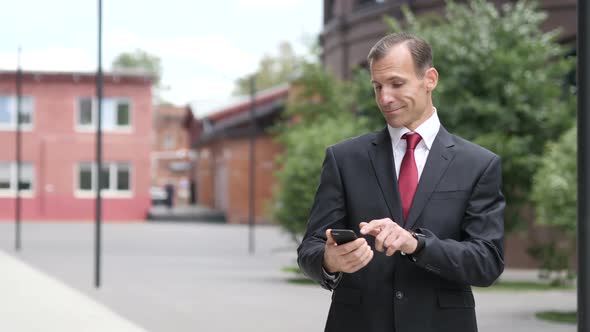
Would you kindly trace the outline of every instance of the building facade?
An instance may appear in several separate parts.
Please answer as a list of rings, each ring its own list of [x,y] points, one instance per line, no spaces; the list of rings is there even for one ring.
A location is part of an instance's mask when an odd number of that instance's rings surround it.
[[[417,16],[429,13],[442,13],[446,2],[442,0],[324,0],[324,27],[319,39],[323,50],[322,61],[328,69],[340,78],[346,79],[350,78],[352,68],[366,65],[366,57],[371,47],[388,32],[388,27],[383,20],[384,15],[402,19],[402,6],[408,6]],[[577,17],[575,0],[539,0],[540,8],[548,13],[548,17],[543,26],[545,31],[561,28],[560,42],[571,44],[572,51],[575,52],[576,27]],[[499,6],[505,3],[517,1],[511,0],[492,0],[492,2]],[[465,2],[459,0],[455,2]]]
[[[21,131],[22,142],[21,149],[22,162],[20,187],[23,220],[93,220],[95,215],[95,194],[97,186],[96,148],[97,108],[95,75],[91,73],[24,72],[22,76]],[[105,74],[102,109],[103,144],[102,189],[103,204],[102,213],[104,220],[143,220],[150,205],[149,189],[152,116],[151,78],[145,75],[117,74]],[[16,194],[16,124],[17,104],[16,73],[12,71],[0,71],[0,140],[2,144],[0,151],[0,221],[14,218]]]
[[[287,84],[261,92],[255,98],[255,108],[252,113],[252,102],[246,99],[221,108],[201,118],[195,120],[195,124],[191,126],[193,134],[193,146],[198,155],[194,169],[194,177],[197,189],[198,204],[224,212],[227,224],[245,224],[249,222],[250,214],[253,213],[255,223],[270,223],[269,210],[276,184],[274,174],[278,169],[276,158],[283,152],[282,147],[275,142],[269,132],[269,128],[276,123],[286,104],[289,88]],[[254,194],[250,196],[250,187],[252,183],[252,169],[254,174]],[[251,146],[252,132],[254,132],[254,153],[252,154]],[[254,168],[249,167],[252,155],[254,159]],[[253,120],[255,129],[251,128]],[[253,211],[250,209],[253,202]]]
[[[193,171],[192,167],[195,159],[195,153],[190,148],[190,139],[189,132],[185,128],[185,120],[187,113],[191,113],[190,109],[186,107],[179,107],[167,105],[155,106],[154,113],[153,124],[154,128],[153,135],[153,145],[151,155],[152,174],[151,181],[152,186],[161,189],[168,185],[172,185],[174,189],[174,197],[173,202],[174,206],[183,205],[192,205],[196,203],[196,191],[195,182],[191,176]]]

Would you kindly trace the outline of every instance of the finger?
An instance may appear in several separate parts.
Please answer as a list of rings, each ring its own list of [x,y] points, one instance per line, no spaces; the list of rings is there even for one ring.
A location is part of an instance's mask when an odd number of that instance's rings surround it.
[[[366,252],[368,250],[370,250],[370,246],[365,242],[363,244],[353,251],[348,253],[342,257],[345,260],[346,264],[356,264]]]
[[[394,255],[396,251],[398,251],[399,248],[392,245],[393,246],[388,247],[385,253],[386,256],[390,256]]]
[[[375,219],[377,220],[373,220],[368,223],[362,223],[359,225],[361,234],[369,234],[375,236],[377,236],[382,229],[382,227],[386,222],[387,219]]]
[[[409,238],[404,234],[400,234],[395,240],[392,244],[393,247],[399,249],[401,249],[409,240]]]
[[[392,247],[396,249],[399,248],[399,247],[395,245],[395,241],[397,241],[400,236],[399,230],[397,229],[392,229],[391,232],[387,238],[383,241],[384,248],[387,248]]]
[[[334,239],[331,234],[331,229],[327,229],[326,231],[326,235],[327,241],[325,242],[329,245],[335,245],[336,243]]]
[[[357,238],[356,240],[340,245],[337,246],[336,249],[340,255],[346,255],[351,253],[358,249],[363,245],[366,245],[367,243],[365,238]]]
[[[363,268],[364,267],[373,259],[374,255],[374,251],[369,248],[367,251],[366,255],[363,256],[361,261],[355,264],[350,268],[351,272],[355,272]]]
[[[391,227],[387,227],[383,230],[382,230],[375,240],[375,249],[380,252],[384,252],[388,246],[391,241],[387,243],[388,237],[389,239],[392,235],[395,236]],[[395,238],[391,238],[392,241]]]
[[[366,260],[367,256],[370,255],[371,249],[368,245],[361,248],[356,252],[354,253],[354,257],[348,262],[349,268],[354,270],[354,269],[358,267],[362,267],[362,263]],[[350,255],[353,256],[353,254]]]

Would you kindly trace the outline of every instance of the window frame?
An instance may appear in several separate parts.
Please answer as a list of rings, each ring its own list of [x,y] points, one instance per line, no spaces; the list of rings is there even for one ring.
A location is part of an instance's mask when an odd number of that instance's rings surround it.
[[[16,186],[18,185],[16,177],[17,177],[17,168],[16,162],[12,161],[0,161],[0,164],[9,164],[9,189],[0,189],[0,197],[16,197]],[[36,177],[35,164],[30,161],[23,161],[20,166],[29,166],[31,169],[30,185],[30,189],[20,189],[19,192],[21,197],[28,197],[26,198],[34,197],[36,189]],[[19,180],[24,178],[23,175],[23,168],[21,168],[21,176]]]
[[[16,119],[17,109],[17,95],[0,94],[0,98],[9,98],[9,106],[10,122],[8,123],[0,122],[0,131],[16,131],[17,123]],[[29,123],[20,123],[20,129],[24,131],[31,131],[34,129],[35,115],[35,97],[31,95],[21,95],[21,107],[24,103],[23,104],[23,100],[30,99],[31,103],[30,115],[31,119]],[[20,112],[23,114],[24,112]]]
[[[80,96],[75,99],[74,125],[76,132],[86,133],[91,132],[96,132],[97,128],[97,122],[98,106],[97,98],[86,96]],[[100,129],[104,132],[113,133],[133,133],[133,122],[134,118],[133,113],[134,106],[131,98],[125,97],[105,97],[102,102],[113,101],[116,103],[115,112],[115,122],[113,128],[104,127],[104,117],[103,120],[103,127]],[[81,124],[81,101],[87,99],[91,99],[91,124]],[[128,106],[129,124],[121,126],[116,124],[116,120],[118,115],[118,105],[125,102]],[[105,114],[103,108],[103,116]]]
[[[109,184],[108,188],[102,189],[101,193],[104,197],[115,198],[129,198],[133,197],[133,174],[134,170],[131,161],[107,161],[102,164],[103,167],[108,167],[109,177]],[[96,196],[97,183],[98,179],[97,166],[95,162],[80,161],[75,164],[74,171],[74,175],[75,179],[74,184],[74,196],[78,198],[95,198]],[[82,166],[90,165],[91,175],[91,189],[88,190],[84,189],[80,189],[80,174]],[[129,190],[121,190],[117,189],[118,171],[121,166],[125,166],[128,171],[128,176]]]

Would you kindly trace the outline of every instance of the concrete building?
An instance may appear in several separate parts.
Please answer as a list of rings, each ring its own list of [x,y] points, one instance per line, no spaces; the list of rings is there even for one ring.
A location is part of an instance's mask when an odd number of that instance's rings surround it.
[[[68,72],[28,72],[23,72],[22,95],[22,175],[20,183],[22,202],[22,217],[26,220],[93,220],[95,213],[95,191],[97,187],[97,168],[95,162],[96,149],[97,105],[94,73]],[[108,74],[104,74],[104,97],[102,110],[103,146],[103,220],[143,220],[150,205],[149,191],[152,114],[151,78],[145,75],[133,74]],[[0,151],[0,219],[7,220],[13,219],[16,193],[16,150],[15,145],[16,111],[16,73],[12,71],[0,71],[0,140],[2,144]]]

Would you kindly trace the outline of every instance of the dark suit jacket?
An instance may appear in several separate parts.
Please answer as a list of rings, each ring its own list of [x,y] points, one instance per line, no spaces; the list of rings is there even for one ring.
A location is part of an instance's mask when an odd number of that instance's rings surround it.
[[[307,231],[298,250],[298,262],[303,272],[326,288],[330,288],[321,271],[326,238],[325,230],[331,228],[347,228],[359,233],[359,222],[388,217],[409,230],[414,230],[425,234],[425,248],[411,258],[397,253],[390,257],[376,251],[372,261],[357,273],[343,274],[342,280],[334,290],[325,330],[337,332],[429,332],[468,332],[477,331],[473,294],[470,286],[490,286],[503,271],[503,217],[505,201],[501,191],[501,162],[499,157],[483,148],[450,134],[441,126],[429,153],[407,220],[403,220],[390,137],[387,129],[346,140],[327,149],[320,182],[310,214]],[[374,237],[366,236],[368,242],[374,250]]]

